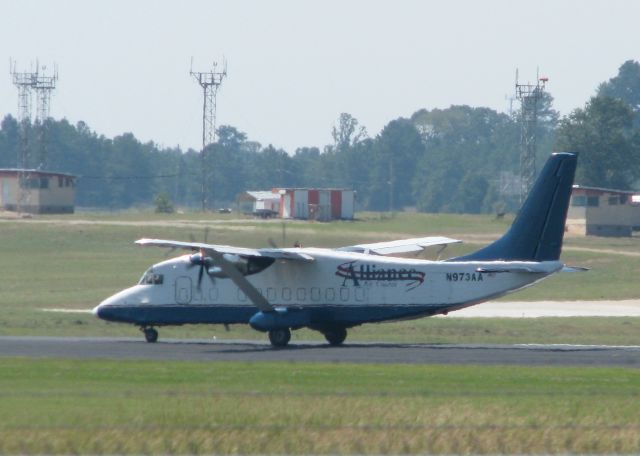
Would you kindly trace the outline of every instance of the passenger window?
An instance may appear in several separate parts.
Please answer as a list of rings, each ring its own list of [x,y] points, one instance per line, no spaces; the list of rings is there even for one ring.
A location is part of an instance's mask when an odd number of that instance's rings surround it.
[[[298,288],[297,290],[296,297],[298,301],[305,301],[306,299],[306,289],[304,288]]]
[[[312,301],[316,301],[320,300],[321,292],[320,288],[316,287],[312,287],[311,290],[311,299]]]
[[[282,289],[282,299],[285,301],[290,301],[292,296],[292,292],[290,288],[286,287]]]
[[[340,290],[340,299],[343,301],[348,301],[349,299],[349,288],[343,287]]]
[[[325,300],[329,302],[333,302],[335,299],[335,290],[332,288],[327,288],[325,291]]]
[[[270,287],[268,288],[267,289],[267,300],[272,301],[276,299],[276,291],[274,288]]]

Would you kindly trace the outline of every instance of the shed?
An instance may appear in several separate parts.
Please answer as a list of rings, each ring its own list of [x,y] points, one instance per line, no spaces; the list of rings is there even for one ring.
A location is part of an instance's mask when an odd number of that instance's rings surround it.
[[[75,199],[76,176],[65,173],[28,169],[0,169],[0,206],[5,210],[32,213],[74,213]]]
[[[239,195],[237,199],[239,207],[239,211],[242,213],[255,215],[265,217],[269,217],[278,215],[280,211],[280,202],[281,196],[277,189],[270,191],[247,191]]]
[[[333,188],[284,188],[279,190],[281,196],[280,205],[280,216],[283,218],[289,218],[315,220],[321,221],[340,220],[351,220],[354,218],[355,196],[355,192],[349,189]]]
[[[567,231],[579,234],[588,235],[621,237],[626,236],[631,236],[634,229],[640,229],[640,192],[574,185],[572,191],[571,200],[567,217]]]

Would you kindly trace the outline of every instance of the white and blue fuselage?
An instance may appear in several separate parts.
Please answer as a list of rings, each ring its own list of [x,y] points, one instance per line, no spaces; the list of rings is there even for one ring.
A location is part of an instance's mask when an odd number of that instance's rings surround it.
[[[259,272],[246,278],[276,308],[300,311],[304,314],[298,326],[322,326],[328,324],[350,327],[364,323],[426,316],[445,313],[485,301],[528,286],[561,269],[563,265],[560,261],[534,262],[449,262],[387,257],[322,249],[304,248],[304,252],[314,257],[315,261],[301,263],[278,259]],[[153,265],[136,285],[126,289],[102,302],[94,311],[100,318],[143,325],[171,325],[193,323],[246,324],[257,311],[250,299],[228,278],[204,279],[198,288],[198,270],[192,266],[189,254]],[[526,271],[534,265],[537,272]]]

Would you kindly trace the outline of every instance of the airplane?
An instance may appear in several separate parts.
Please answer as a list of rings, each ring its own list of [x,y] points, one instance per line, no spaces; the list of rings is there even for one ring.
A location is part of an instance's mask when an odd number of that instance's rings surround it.
[[[158,338],[157,326],[195,324],[247,324],[257,331],[266,332],[273,347],[284,347],[289,343],[292,330],[307,328],[321,332],[331,346],[339,346],[345,341],[348,329],[366,323],[404,320],[444,314],[496,298],[534,284],[556,272],[569,269],[560,260],[565,223],[578,156],[570,153],[553,153],[548,160],[508,231],[495,242],[470,254],[437,261],[393,256],[400,253],[416,252],[433,245],[444,246],[461,241],[445,237],[429,237],[356,245],[333,249],[306,247],[257,249],[204,243],[143,238],[135,242],[139,245],[181,249],[193,252],[155,264],[146,271],[137,285],[123,290],[100,303],[92,312],[100,319],[137,325],[143,332],[147,342],[156,342]]]

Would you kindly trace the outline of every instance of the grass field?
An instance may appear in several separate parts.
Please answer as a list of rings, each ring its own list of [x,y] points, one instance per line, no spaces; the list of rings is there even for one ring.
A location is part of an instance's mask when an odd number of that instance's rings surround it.
[[[270,238],[282,245],[291,245],[296,239],[306,245],[329,247],[422,235],[445,235],[462,238],[466,243],[448,247],[446,253],[450,256],[470,251],[498,236],[508,227],[510,220],[497,220],[488,216],[397,214],[393,217],[379,214],[364,214],[355,222],[317,223],[265,221],[217,215],[189,214],[160,215],[151,213],[128,212],[123,214],[78,214],[67,216],[45,216],[23,221],[0,220],[0,244],[2,249],[0,303],[0,334],[65,335],[139,335],[134,327],[102,323],[89,314],[42,313],[41,308],[90,309],[106,297],[136,282],[150,264],[164,260],[166,252],[160,249],[143,249],[132,244],[139,237],[156,237],[188,240],[191,235],[201,240],[206,227],[210,227],[209,242],[249,246],[265,246]],[[361,327],[351,332],[350,340],[385,340],[401,342],[535,342],[612,343],[637,344],[640,319],[574,319],[571,325],[564,319],[510,320],[507,324],[499,319],[476,321],[460,321],[453,312],[448,318]],[[562,258],[567,263],[592,268],[588,273],[556,275],[539,285],[503,299],[531,300],[633,299],[639,296],[636,280],[640,272],[640,239],[579,238],[569,237]],[[162,330],[162,337],[264,338],[247,328],[234,328],[229,334],[216,327],[188,327]],[[294,340],[319,339],[318,333],[302,331],[295,333]],[[424,257],[433,258],[435,252],[427,252]]]
[[[0,454],[424,454],[519,454],[640,453],[640,370],[595,368],[545,368],[485,366],[369,365],[280,363],[170,362],[0,358]],[[201,240],[206,226],[210,226],[209,242],[264,247],[270,237],[283,246],[297,240],[307,245],[328,247],[422,235],[447,235],[465,240],[465,245],[447,248],[449,256],[467,252],[495,238],[508,227],[509,221],[477,216],[398,214],[394,217],[365,213],[360,221],[325,224],[268,222],[198,214],[161,215],[130,212],[122,214],[84,214],[42,217],[21,221],[0,220],[0,278],[0,335],[116,336],[129,335],[142,338],[135,327],[101,322],[91,315],[42,312],[43,308],[88,309],[115,292],[136,282],[148,265],[165,259],[163,250],[137,248],[132,241],[145,236],[188,240],[191,234]],[[640,345],[640,318],[462,319],[451,316],[360,327],[350,330],[349,340],[445,343],[564,343]],[[637,299],[636,278],[640,270],[640,239],[568,238],[563,256],[567,263],[593,268],[586,274],[561,274],[516,295],[518,300]],[[246,327],[233,327],[229,333],[214,325],[161,328],[161,337],[266,338]],[[322,339],[317,332],[295,331],[291,342]]]
[[[230,454],[445,454],[636,453],[640,451],[640,415],[636,409],[640,388],[640,371],[623,369],[423,366],[164,362],[36,360],[0,359],[0,386],[2,406],[0,417],[0,454],[35,454],[130,454],[207,453]]]

